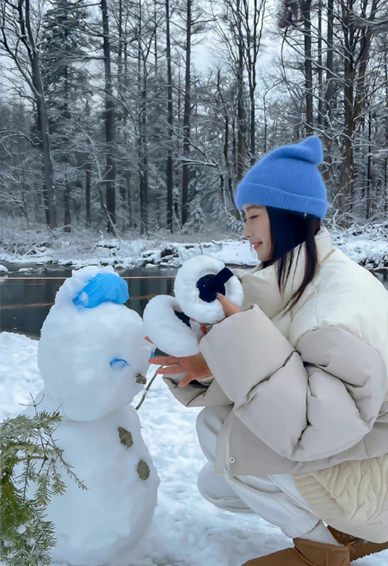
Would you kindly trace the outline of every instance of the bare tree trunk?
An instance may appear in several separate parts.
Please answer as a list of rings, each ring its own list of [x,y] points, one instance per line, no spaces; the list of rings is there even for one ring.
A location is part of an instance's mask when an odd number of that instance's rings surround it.
[[[29,227],[29,216],[26,196],[25,189],[25,172],[23,168],[21,172],[22,179],[19,180],[20,189],[22,197],[23,208],[23,212],[26,220],[27,227]],[[21,154],[20,139],[20,135],[18,135],[17,138],[17,146],[19,158],[20,159]],[[18,173],[18,177],[19,179],[19,175]]]
[[[385,193],[384,210],[385,216],[387,215],[388,211],[388,158],[384,158],[384,183]]]
[[[140,192],[141,222],[141,234],[147,234],[149,229],[148,208],[148,167],[147,144],[147,136],[146,132],[147,122],[146,104],[147,84],[147,79],[145,65],[147,64],[143,60],[143,70],[141,92],[140,102],[141,110],[139,117],[139,121],[140,129],[139,133],[140,139]]]
[[[225,113],[224,139],[224,157],[227,170],[228,191],[229,193],[231,203],[236,211],[236,208],[233,190],[233,184],[231,172],[228,151],[229,153],[229,117],[226,111]]]
[[[225,102],[222,92],[221,83],[221,71],[218,71],[217,80],[217,87],[220,98],[223,106],[224,124],[224,157],[227,174],[228,182],[228,189],[230,201],[236,212],[236,206],[234,198],[233,189],[233,183],[232,174],[229,157],[229,118],[228,109]]]
[[[172,91],[172,79],[171,56],[170,31],[170,11],[169,0],[166,0],[166,24],[167,74],[167,111],[168,133],[168,146],[167,155],[166,174],[167,196],[167,229],[173,232],[173,163],[172,159],[173,129],[173,114]]]
[[[359,57],[357,62],[358,64],[358,72],[356,80],[355,112],[355,117],[354,119],[356,123],[361,124],[365,118],[368,105],[367,94],[367,88],[365,82],[368,63],[369,63],[371,43],[373,36],[372,26],[362,28],[361,35],[361,47]],[[370,17],[368,18],[370,22],[374,21],[377,8],[378,0],[372,0],[372,3]]]
[[[250,93],[250,150],[251,156],[250,161],[251,165],[254,165],[256,158],[256,149],[255,128],[256,124],[255,123],[255,100],[254,91],[251,90]]]
[[[57,224],[56,213],[56,197],[53,176],[53,171],[51,155],[49,128],[47,110],[44,91],[41,74],[39,55],[35,43],[31,26],[30,11],[30,0],[25,0],[25,21],[22,9],[22,3],[19,3],[19,14],[20,18],[19,22],[22,34],[28,38],[30,63],[31,63],[33,83],[36,90],[36,99],[38,110],[38,122],[42,140],[44,180],[47,211],[47,223],[51,229],[55,228]]]
[[[34,180],[33,186],[34,192],[33,190],[34,198],[34,214],[35,222],[40,222],[41,220],[41,212],[44,205],[42,206],[42,195],[41,193],[37,187],[36,183]],[[47,220],[45,217],[46,222],[47,224]]]
[[[190,148],[190,128],[191,106],[191,39],[191,28],[192,20],[191,16],[192,0],[187,0],[186,36],[186,54],[185,77],[185,89],[184,112],[183,132],[184,136],[183,145],[183,158],[188,159]],[[181,223],[183,227],[188,219],[188,196],[189,174],[189,165],[185,162],[182,169],[182,214]]]
[[[71,233],[71,216],[70,212],[71,196],[71,186],[66,172],[66,175],[64,193],[64,231]],[[64,85],[63,89],[64,101],[64,108],[63,115],[66,120],[69,121],[71,117],[71,114],[69,110],[69,91],[68,74],[69,70],[68,65],[65,65],[63,70],[64,78]],[[63,161],[67,164],[71,163],[70,162],[68,151],[69,143],[69,137],[65,131],[62,137],[65,148],[65,152],[63,156]],[[66,29],[66,35],[68,32]]]
[[[232,125],[232,155],[233,159],[234,175],[236,179],[237,177],[237,153],[236,132],[236,120],[234,115],[233,114]]]
[[[266,153],[267,151],[268,128],[267,110],[266,99],[266,93],[267,95],[266,91],[263,96],[263,110],[264,130],[264,137],[263,152]]]
[[[245,64],[247,69],[249,88],[250,122],[250,161],[252,166],[256,159],[256,141],[255,96],[257,84],[256,79],[256,69],[260,48],[265,11],[265,4],[266,0],[260,0],[260,5],[257,0],[253,0],[253,6],[249,0],[243,0],[243,25],[245,33],[245,40],[243,43],[245,51]],[[240,18],[240,14],[236,14],[236,18]]]
[[[334,0],[328,0],[327,15],[327,48],[326,71],[326,87],[325,98],[326,126],[330,127],[331,109],[331,103],[334,92],[334,80],[333,63],[334,43],[333,45],[334,37],[334,21],[333,6]]]
[[[91,222],[91,168],[89,163],[87,163],[86,168],[85,197],[86,224],[88,226],[90,226]]]
[[[105,80],[105,112],[106,150],[106,173],[105,177],[106,191],[106,200],[107,210],[111,221],[107,226],[108,232],[112,232],[112,225],[116,224],[116,201],[115,189],[116,167],[114,156],[114,150],[113,145],[115,137],[115,122],[112,81],[111,68],[111,62],[110,41],[108,15],[107,0],[101,0],[101,6],[103,25],[103,46],[104,58]]]
[[[322,0],[319,0],[318,9],[318,97],[319,95],[318,104],[318,123],[321,127],[324,123],[324,116],[323,118],[324,109],[323,76],[323,70],[322,63],[323,65],[322,52]]]
[[[385,107],[386,111],[385,122],[385,147],[388,148],[388,63],[387,50],[384,53],[384,62],[385,88]],[[386,216],[388,212],[388,159],[387,156],[384,160],[384,191],[385,197],[384,210]]]
[[[123,30],[123,11],[122,0],[119,0],[119,4],[118,27],[118,53],[117,51],[118,59],[118,80],[120,83],[123,76],[123,44],[125,40],[122,38],[124,37]]]
[[[311,4],[312,0],[306,0],[303,4],[302,12],[304,24],[304,53],[305,75],[306,116],[306,132],[309,134],[313,133],[313,104],[312,81],[312,57],[311,34]]]
[[[69,180],[67,178],[66,182],[64,194],[64,230],[67,232],[71,232],[71,217],[70,213],[71,189]]]
[[[154,0],[154,71],[155,77],[157,80],[158,74],[158,33],[157,35],[158,29],[157,7],[157,0]]]
[[[120,201],[119,205],[119,209],[126,210],[127,200],[127,188],[124,177],[123,179],[122,177],[119,187]],[[123,228],[126,230],[128,221],[126,215],[123,215]]]
[[[326,72],[326,86],[324,96],[325,103],[324,106],[324,123],[325,131],[330,132],[332,127],[331,105],[334,93],[333,51],[334,49],[333,41],[334,29],[333,0],[328,0],[327,9],[327,27]],[[332,176],[332,163],[331,144],[329,140],[329,136],[325,136],[324,142],[326,153],[325,162],[326,166],[322,171],[325,182],[330,183]]]
[[[181,93],[182,89],[181,80],[181,66],[179,63],[178,68],[178,98],[177,102],[178,112],[178,122],[180,125],[181,119]]]
[[[371,213],[371,203],[372,199],[371,192],[371,168],[372,164],[371,151],[371,125],[372,119],[371,114],[372,113],[368,112],[368,147],[367,170],[367,174],[366,193],[365,197],[366,203],[366,219],[369,220]]]
[[[244,174],[245,164],[246,136],[246,117],[244,105],[244,39],[242,31],[240,0],[237,0],[238,34],[238,57],[237,80],[237,102],[238,106],[237,111],[237,181],[241,180]]]
[[[141,0],[139,0],[139,13],[138,36],[138,93],[140,108],[138,119],[138,168],[140,188],[140,233],[143,235],[148,233],[148,171],[147,148],[147,137],[146,133],[147,121],[146,105],[147,93],[147,76],[146,59],[143,52],[142,41],[142,5]]]
[[[341,154],[342,162],[340,184],[340,192],[338,202],[338,207],[341,212],[347,212],[350,208],[349,199],[350,201],[353,191],[353,171],[354,161],[353,146],[354,124],[354,116],[353,112],[354,106],[354,86],[355,70],[353,66],[354,29],[350,22],[350,11],[353,0],[347,0],[347,4],[343,3],[341,6],[342,10],[344,37],[344,46],[345,50],[344,63],[344,122],[345,126]]]
[[[236,213],[235,201],[233,190],[233,184],[231,167],[229,157],[229,118],[228,109],[223,96],[221,84],[221,73],[219,69],[217,76],[217,88],[218,92],[222,105],[223,109],[224,123],[224,137],[223,152],[225,164],[227,172],[227,185],[230,201]],[[221,186],[224,188],[224,185]]]
[[[131,189],[131,185],[130,180],[131,176],[130,172],[128,172],[126,177],[127,187],[127,202],[128,214],[129,228],[132,228],[133,224],[132,210]]]
[[[341,155],[342,159],[341,180],[340,184],[341,196],[339,203],[342,211],[351,211],[353,207],[354,191],[354,152],[353,147],[355,135],[365,121],[365,115],[367,108],[367,95],[365,81],[367,67],[370,55],[370,46],[373,35],[372,26],[366,26],[361,29],[361,41],[359,30],[355,27],[353,10],[354,6],[354,0],[341,3],[345,51],[344,64],[344,116],[345,120],[344,139]],[[373,0],[369,20],[373,22],[377,9],[377,0]],[[359,57],[355,57],[356,46],[360,43]]]

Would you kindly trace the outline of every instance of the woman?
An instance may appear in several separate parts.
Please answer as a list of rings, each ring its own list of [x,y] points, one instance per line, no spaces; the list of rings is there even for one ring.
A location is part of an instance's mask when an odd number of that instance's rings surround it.
[[[318,137],[312,136],[297,144],[277,148],[259,161],[248,173],[239,186],[236,198],[237,207],[243,211],[245,224],[244,235],[255,249],[261,264],[251,274],[240,269],[235,272],[242,282],[245,298],[241,312],[222,296],[218,297],[227,316],[200,341],[201,354],[187,358],[153,358],[152,363],[164,364],[160,369],[175,396],[187,406],[206,406],[198,417],[197,430],[202,449],[209,462],[200,473],[198,487],[204,497],[219,507],[235,512],[256,513],[294,539],[294,547],[248,562],[252,566],[346,566],[356,558],[388,547],[388,477],[388,295],[381,283],[366,270],[333,247],[329,232],[320,225],[327,208],[326,189],[317,167],[322,160],[322,147]]]

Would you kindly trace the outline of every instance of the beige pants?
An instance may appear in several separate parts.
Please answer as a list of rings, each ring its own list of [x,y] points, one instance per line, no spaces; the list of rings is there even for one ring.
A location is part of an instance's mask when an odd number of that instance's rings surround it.
[[[197,416],[197,433],[202,450],[209,462],[204,466],[199,475],[198,482],[198,488],[203,497],[218,507],[232,512],[243,513],[255,513],[270,523],[279,527],[285,535],[294,538],[301,537],[312,530],[321,521],[310,509],[296,488],[292,475],[288,474],[282,474],[259,477],[253,476],[236,476],[217,474],[214,469],[217,436],[222,425],[230,411],[230,407],[207,407]]]

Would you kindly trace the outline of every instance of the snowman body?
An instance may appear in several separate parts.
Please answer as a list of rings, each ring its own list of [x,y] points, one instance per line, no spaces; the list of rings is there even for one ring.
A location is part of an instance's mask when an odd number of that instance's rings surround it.
[[[111,268],[86,268],[74,273],[59,290],[56,300],[42,328],[38,354],[38,363],[45,385],[38,408],[51,411],[59,408],[63,420],[55,432],[54,439],[58,447],[64,450],[63,456],[86,486],[87,490],[80,489],[73,479],[61,474],[67,485],[65,495],[53,497],[47,511],[47,518],[54,523],[57,545],[52,551],[52,560],[77,566],[122,565],[129,563],[128,552],[147,530],[151,523],[156,504],[159,479],[141,434],[140,421],[136,410],[129,404],[142,389],[150,355],[150,346],[144,339],[144,329],[141,317],[122,304],[109,300],[91,308],[77,307],[73,300],[80,295],[84,305],[89,299],[82,291],[95,276],[102,273],[117,277]],[[113,284],[120,283],[113,278]]]

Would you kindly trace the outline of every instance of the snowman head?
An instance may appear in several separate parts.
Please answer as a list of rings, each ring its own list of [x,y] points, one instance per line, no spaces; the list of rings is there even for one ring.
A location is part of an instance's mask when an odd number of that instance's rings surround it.
[[[142,389],[145,375],[148,365],[147,361],[151,354],[151,345],[143,339],[145,335],[141,317],[123,304],[129,298],[127,284],[110,267],[104,268],[88,267],[72,273],[72,277],[66,281],[57,293],[56,300],[42,327],[38,353],[38,362],[40,371],[45,383],[45,391],[61,408],[61,412],[70,419],[86,421],[101,418],[111,411],[132,401],[134,396]]]

